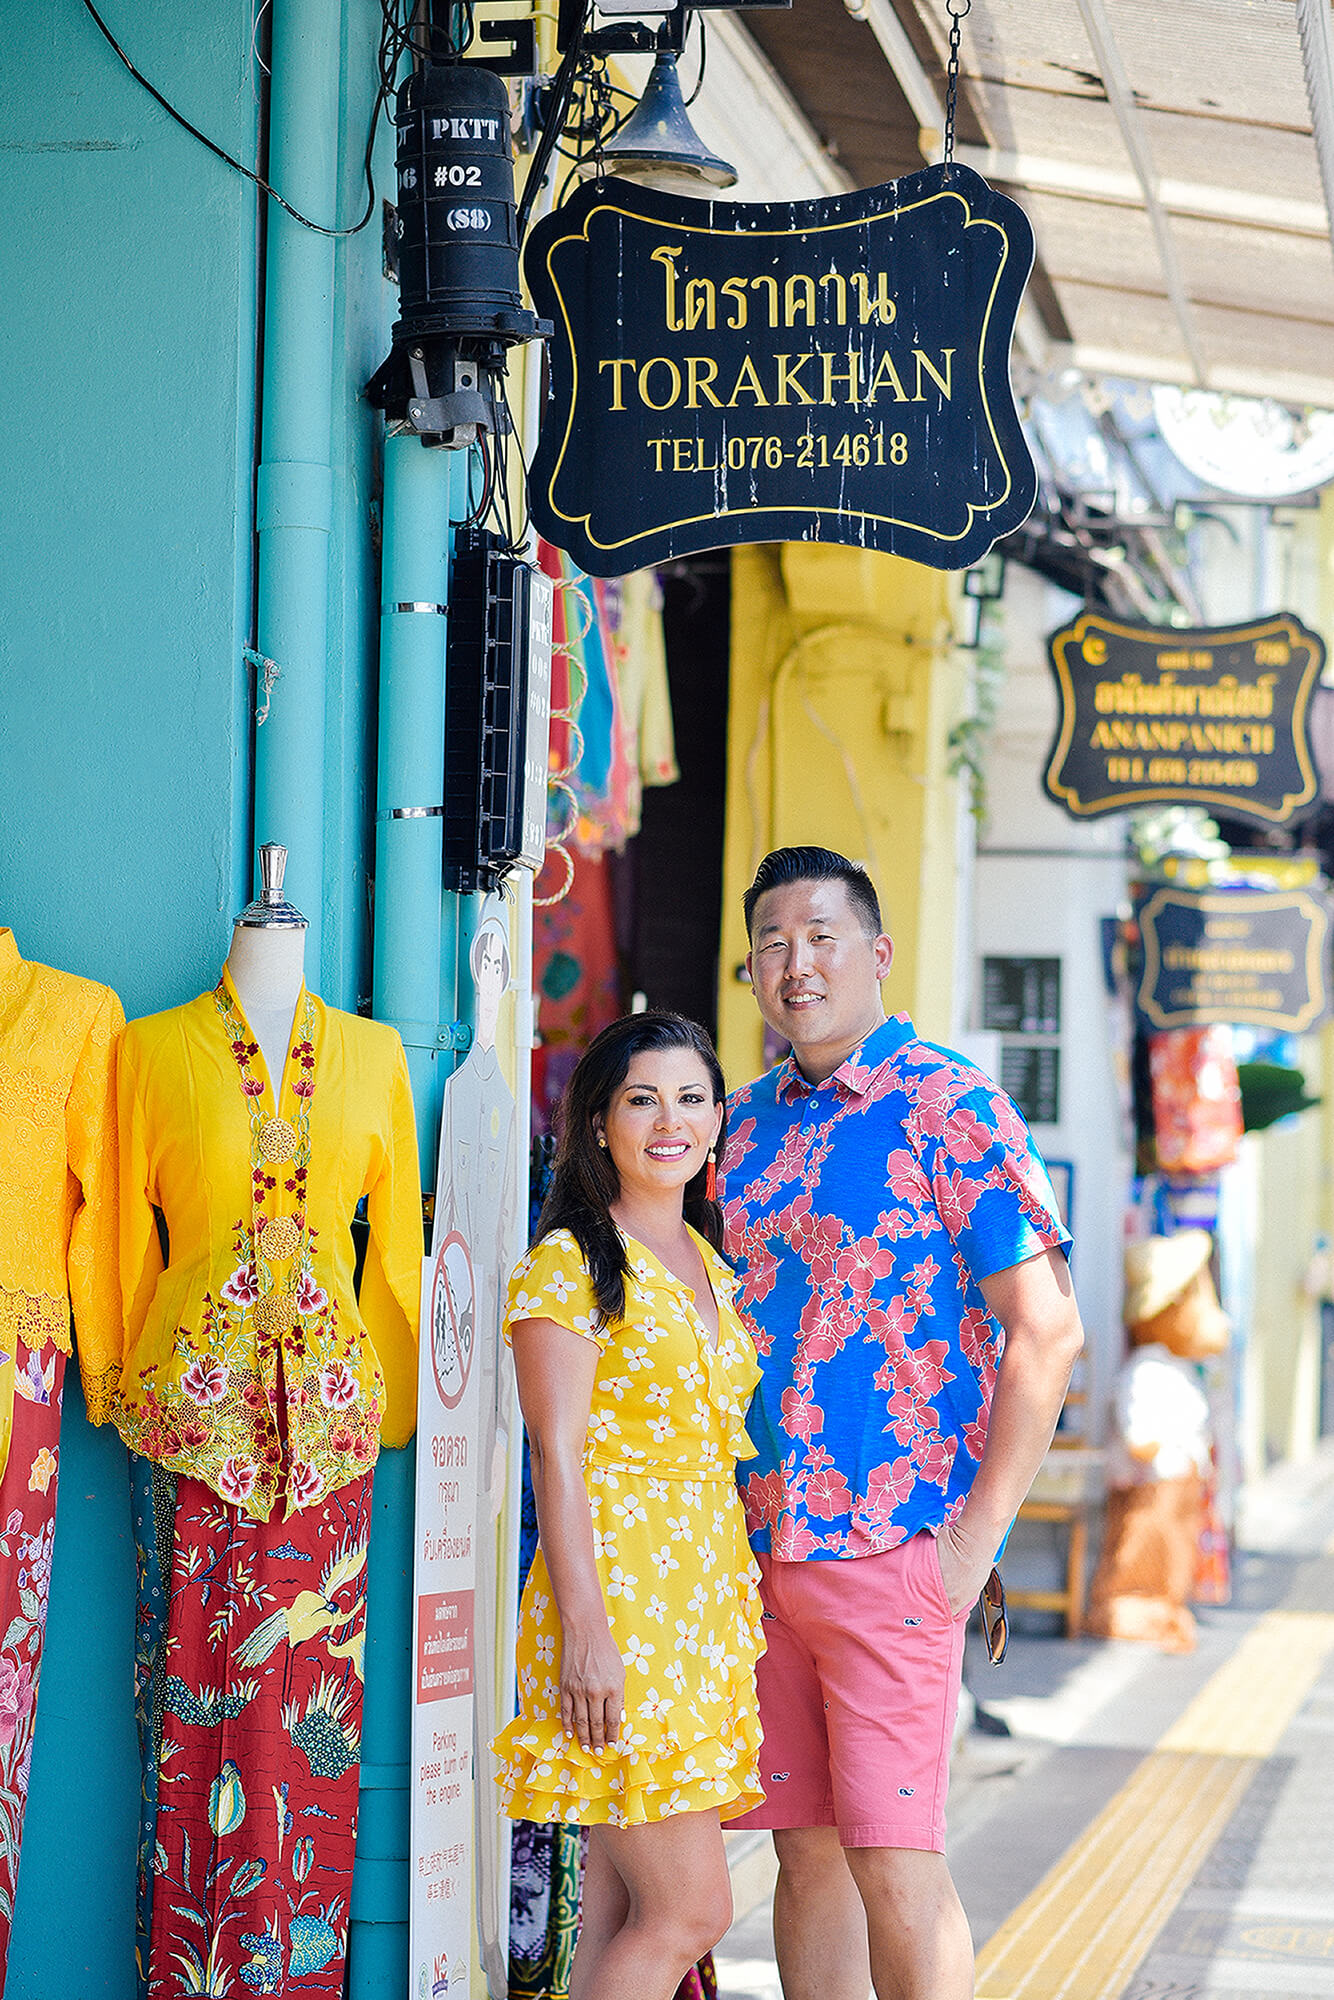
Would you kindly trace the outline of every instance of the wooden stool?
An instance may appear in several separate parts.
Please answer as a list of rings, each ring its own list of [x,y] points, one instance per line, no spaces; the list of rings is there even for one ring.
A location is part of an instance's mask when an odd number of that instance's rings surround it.
[[[1082,1636],[1085,1605],[1089,1515],[1093,1503],[1086,1500],[1068,1503],[1027,1499],[1020,1508],[1018,1518],[1067,1526],[1069,1530],[1064,1588],[1059,1590],[1038,1590],[1007,1587],[1007,1601],[1015,1606],[1063,1613],[1065,1636],[1072,1639]]]
[[[1094,1466],[1101,1481],[1101,1454],[1088,1454],[1083,1429],[1086,1397],[1082,1389],[1072,1388],[1067,1395],[1063,1413],[1063,1426],[1055,1435],[1046,1460],[1034,1482],[1034,1494],[1021,1505],[1017,1518],[1068,1527],[1064,1587],[1058,1591],[1006,1587],[1008,1601],[1016,1607],[1058,1612],[1063,1615],[1065,1635],[1071,1639],[1083,1636],[1090,1515],[1100,1502],[1089,1489],[1089,1468]],[[1068,1455],[1069,1481],[1061,1479],[1061,1460]],[[1044,1486],[1058,1488],[1056,1493],[1043,1494]],[[1075,1461],[1074,1453],[1081,1453],[1082,1463]],[[1062,1484],[1071,1489],[1061,1493]]]

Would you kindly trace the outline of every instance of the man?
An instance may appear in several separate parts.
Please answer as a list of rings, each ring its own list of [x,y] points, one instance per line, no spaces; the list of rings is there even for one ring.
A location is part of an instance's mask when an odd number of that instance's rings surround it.
[[[1069,1236],[1021,1116],[1001,1091],[957,1056],[920,1041],[906,1016],[886,1020],[879,992],[893,957],[873,886],[862,868],[825,849],[790,847],[767,856],[745,898],[752,986],[766,1024],[790,1043],[792,1055],[729,1100],[729,1138],[719,1177],[730,1248],[744,1281],[740,1299],[765,1369],[747,1424],[759,1454],[740,1473],[753,1544],[762,1567],[767,1651],[759,1667],[766,1805],[736,1825],[772,1827],[780,1865],[774,1908],[775,1947],[786,2000],[865,2000],[870,1982],[879,2000],[971,2000],[973,1961],[968,1927],[944,1860],[944,1802],[967,1616],[1049,1443],[1083,1336],[1065,1262]]]

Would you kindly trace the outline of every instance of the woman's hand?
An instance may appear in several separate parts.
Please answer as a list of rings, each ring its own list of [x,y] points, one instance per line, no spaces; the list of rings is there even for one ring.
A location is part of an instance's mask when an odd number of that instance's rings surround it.
[[[559,1677],[561,1725],[586,1751],[602,1749],[616,1742],[623,1715],[626,1670],[612,1637],[596,1564],[590,1506],[581,1464],[599,1355],[596,1344],[549,1320],[524,1320],[514,1326],[513,1341],[520,1400],[529,1437],[532,1477],[540,1538],[562,1631]]]
[[[625,1665],[612,1639],[609,1628],[604,1624],[600,1631],[573,1633],[563,1630],[559,1683],[562,1727],[576,1737],[584,1751],[598,1751],[615,1743],[624,1717]]]

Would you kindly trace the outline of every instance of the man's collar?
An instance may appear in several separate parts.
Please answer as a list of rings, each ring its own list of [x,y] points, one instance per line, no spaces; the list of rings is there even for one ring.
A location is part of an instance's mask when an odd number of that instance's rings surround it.
[[[825,1081],[842,1085],[849,1094],[860,1097],[867,1094],[880,1067],[902,1047],[915,1038],[915,1028],[907,1014],[898,1014],[882,1022],[857,1045]],[[779,1101],[796,1102],[821,1086],[810,1083],[802,1073],[794,1055],[790,1051],[779,1066],[776,1083]]]
[[[0,927],[0,979],[12,979],[20,969],[22,962],[12,930]]]

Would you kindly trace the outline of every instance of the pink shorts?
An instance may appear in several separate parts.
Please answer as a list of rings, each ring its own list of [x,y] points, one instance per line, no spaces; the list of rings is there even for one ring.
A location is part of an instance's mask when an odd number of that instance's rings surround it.
[[[759,1554],[766,1651],[758,1663],[759,1709],[764,1736],[759,1765],[766,1801],[728,1827],[781,1829],[834,1825],[843,1847],[895,1847],[944,1852],[949,1755],[959,1696],[966,1614],[951,1618],[932,1533],[923,1531],[891,1551],[853,1559],[782,1562]]]

